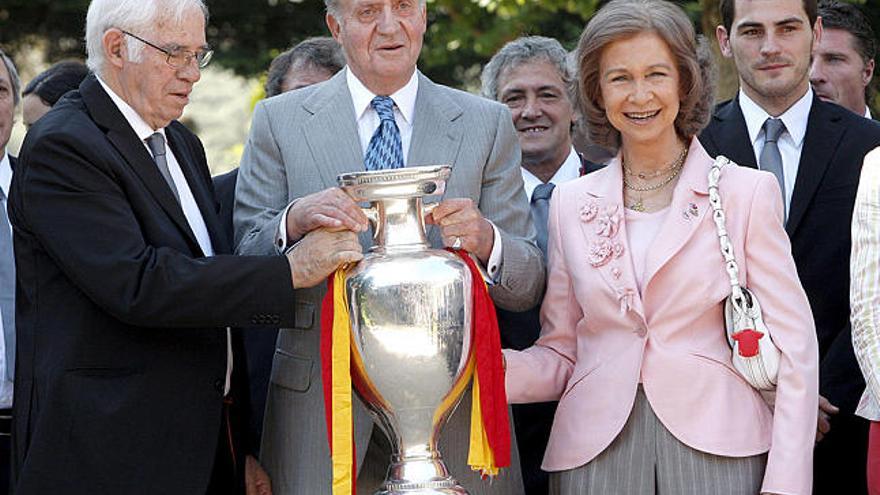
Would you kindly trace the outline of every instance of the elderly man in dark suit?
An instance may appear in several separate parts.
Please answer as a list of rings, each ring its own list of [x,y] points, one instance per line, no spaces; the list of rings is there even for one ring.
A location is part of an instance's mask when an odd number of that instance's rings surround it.
[[[20,101],[19,91],[21,83],[12,60],[0,49],[0,494],[8,493],[9,486],[11,421],[12,413],[15,346],[15,275],[14,256],[12,244],[12,230],[7,213],[7,200],[16,159],[7,152],[7,145],[11,135],[15,110]]]
[[[369,246],[366,216],[336,185],[337,174],[373,167],[370,141],[386,143],[396,157],[391,167],[448,164],[454,168],[444,198],[433,211],[429,240],[434,247],[457,246],[473,253],[489,274],[490,294],[498,306],[525,311],[536,303],[544,287],[544,267],[537,247],[519,172],[520,154],[508,110],[502,105],[433,83],[415,68],[427,23],[426,3],[416,0],[327,0],[327,24],[346,54],[347,68],[327,81],[258,103],[243,158],[236,194],[235,224],[239,251],[244,254],[272,253],[294,243],[302,234],[320,226],[343,227],[362,233],[362,241]],[[319,354],[319,310],[324,290],[299,291],[296,325],[280,330],[265,419],[261,459],[270,473],[276,494],[329,495],[331,472],[325,425]],[[466,466],[470,402],[468,394],[443,431],[440,448],[453,475],[473,494],[518,495],[523,491],[515,449],[512,466],[489,484]],[[355,401],[354,419],[359,471],[358,492],[376,489],[388,466],[390,449],[360,401]]]
[[[205,42],[206,9],[201,0],[92,0],[86,20],[88,63],[94,73],[31,127],[23,145],[10,196],[10,214],[14,228],[18,276],[17,308],[18,362],[16,367],[13,484],[18,495],[57,493],[193,494],[238,493],[242,463],[229,439],[234,435],[229,419],[231,376],[235,360],[227,326],[280,326],[294,323],[294,289],[318,284],[342,262],[358,260],[362,255],[353,233],[315,231],[286,256],[240,257],[223,255],[231,251],[220,224],[203,148],[197,138],[177,121],[211,53]]]
[[[736,98],[720,105],[699,140],[711,155],[723,154],[743,166],[757,167],[776,174],[786,207],[786,226],[799,276],[809,298],[817,330],[820,349],[820,418],[814,465],[814,494],[866,494],[864,469],[866,464],[867,422],[855,416],[855,409],[865,385],[853,352],[849,322],[849,290],[850,222],[864,154],[880,144],[880,125],[836,105],[819,100],[810,87],[809,78],[811,50],[823,35],[815,0],[721,0],[722,25],[716,29],[723,55],[733,58],[739,74],[740,90]]]

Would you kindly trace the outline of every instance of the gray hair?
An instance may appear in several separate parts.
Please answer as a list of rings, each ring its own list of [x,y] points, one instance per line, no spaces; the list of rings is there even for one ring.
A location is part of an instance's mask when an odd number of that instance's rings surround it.
[[[0,58],[5,66],[9,74],[13,93],[13,106],[17,107],[20,101],[20,89],[21,85],[19,76],[15,66],[11,58],[0,48]]]
[[[591,141],[609,150],[617,149],[620,145],[620,133],[609,122],[601,102],[599,64],[603,50],[613,42],[646,32],[655,33],[666,43],[676,62],[679,75],[680,95],[680,108],[674,123],[676,131],[681,138],[688,140],[697,134],[708,124],[714,102],[716,75],[713,58],[705,38],[697,36],[692,23],[682,8],[667,0],[612,0],[598,11],[584,29],[577,50],[579,98]]]
[[[482,89],[481,93],[485,98],[498,101],[499,80],[506,72],[522,64],[536,60],[546,61],[555,67],[566,88],[567,95],[572,103],[576,102],[575,94],[575,74],[567,52],[557,40],[540,36],[530,36],[519,38],[507,43],[501,50],[496,53],[484,68],[481,75]]]
[[[265,86],[266,97],[276,96],[281,93],[284,81],[291,68],[300,64],[324,70],[331,74],[335,74],[345,66],[345,58],[340,45],[336,40],[330,37],[313,37],[302,41],[293,47],[274,58],[270,65]]]
[[[338,20],[340,20],[340,0],[324,0],[325,6],[328,13],[332,16]],[[419,1],[423,11],[426,6],[426,0],[419,0]]]
[[[196,8],[201,10],[207,22],[208,9],[202,0],[92,0],[87,11],[85,39],[87,54],[87,65],[93,72],[100,75],[104,68],[105,61],[102,37],[110,29],[115,28],[133,32],[139,35],[147,35],[154,30],[158,21],[166,19],[179,24],[189,11]],[[126,43],[129,60],[138,61],[144,47],[142,43]]]

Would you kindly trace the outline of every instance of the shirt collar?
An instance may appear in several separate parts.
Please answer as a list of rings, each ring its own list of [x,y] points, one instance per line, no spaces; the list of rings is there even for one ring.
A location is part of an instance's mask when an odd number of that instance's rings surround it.
[[[412,126],[418,89],[418,71],[414,70],[413,74],[407,84],[390,96],[404,119],[409,124]],[[355,114],[356,120],[359,120],[370,107],[373,98],[377,95],[368,89],[353,73],[347,66],[346,68],[346,79],[355,109]]]
[[[793,140],[796,147],[800,147],[805,135],[813,98],[813,90],[808,87],[807,92],[778,118],[782,120],[786,130]],[[739,103],[748,128],[749,136],[753,145],[755,144],[766,120],[771,117],[767,112],[751,99],[740,88],[739,95]]]
[[[580,157],[572,145],[570,153],[551,179],[550,182],[556,185],[578,178],[580,174],[581,162]],[[521,166],[522,175],[524,183],[524,187],[527,197],[530,201],[535,188],[543,182],[529,171]]]
[[[151,126],[124,100],[118,95],[98,76],[97,79],[105,91],[120,111],[130,126],[134,131],[140,140],[144,141],[154,133],[159,132],[167,142],[164,128],[153,130]]]
[[[0,159],[0,186],[4,194],[4,196],[8,198],[12,176],[12,172],[10,160],[8,153],[4,150],[2,155],[2,159]]]
[[[873,118],[869,107],[866,104],[864,117],[868,119],[872,119]]]

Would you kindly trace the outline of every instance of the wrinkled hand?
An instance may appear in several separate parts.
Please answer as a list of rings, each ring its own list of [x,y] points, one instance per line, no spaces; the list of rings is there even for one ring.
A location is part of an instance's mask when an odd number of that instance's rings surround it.
[[[491,224],[483,217],[472,200],[463,197],[441,201],[433,210],[426,220],[430,224],[435,224],[440,227],[444,246],[451,247],[456,243],[456,238],[460,239],[460,248],[472,253],[485,265],[490,257],[494,243],[494,231]]]
[[[819,399],[818,423],[817,426],[816,443],[820,442],[831,429],[830,421],[830,417],[838,413],[839,409],[828,401],[827,399],[820,395]]]
[[[336,229],[346,229],[356,232],[365,231],[368,227],[368,221],[366,216],[355,202],[344,192],[338,188],[330,188],[322,191],[305,196],[294,203],[288,212],[286,229],[289,240],[297,240],[306,234],[319,228]]]
[[[269,476],[256,459],[252,456],[248,455],[246,459],[245,473],[246,495],[272,495],[271,481]]]
[[[361,246],[355,233],[349,230],[330,230],[321,228],[305,235],[287,255],[292,274],[293,285],[294,289],[312,287],[321,283],[339,267],[345,263],[360,261],[363,257]]]

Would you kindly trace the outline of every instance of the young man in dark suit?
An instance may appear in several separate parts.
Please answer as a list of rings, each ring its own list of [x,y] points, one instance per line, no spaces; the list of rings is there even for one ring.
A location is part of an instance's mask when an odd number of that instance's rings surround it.
[[[55,493],[196,494],[238,493],[243,461],[235,453],[229,407],[232,396],[233,347],[227,326],[276,326],[293,323],[294,289],[319,284],[343,261],[362,258],[355,233],[316,231],[284,256],[234,257],[219,221],[204,152],[198,138],[177,122],[211,53],[205,42],[206,6],[199,0],[92,0],[86,20],[88,63],[94,73],[31,127],[23,145],[10,196],[10,215],[14,229],[18,281],[17,304],[18,359],[15,387],[13,449],[13,487],[18,495]]]
[[[849,322],[849,289],[850,222],[863,156],[880,143],[880,125],[833,104],[819,100],[809,86],[810,52],[823,35],[815,0],[721,0],[722,23],[716,33],[723,54],[735,60],[741,88],[737,97],[718,106],[712,120],[699,139],[711,156],[722,154],[741,165],[769,170],[777,177],[786,207],[786,227],[801,280],[810,301],[820,344],[820,406],[814,469],[814,494],[865,494],[867,422],[853,414],[865,385],[853,353]]]

